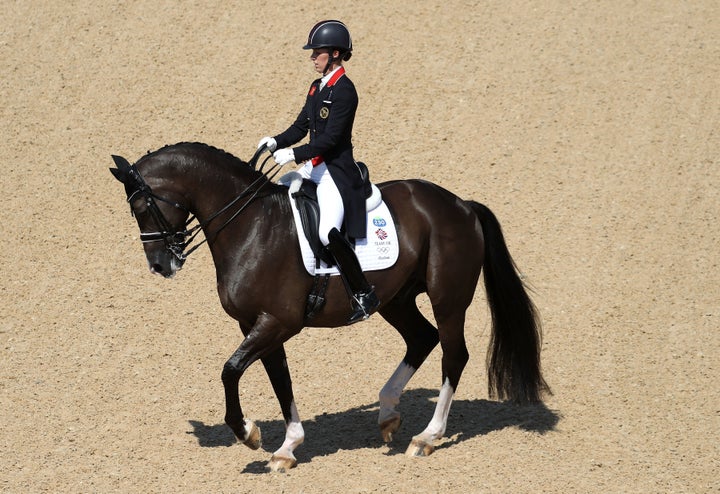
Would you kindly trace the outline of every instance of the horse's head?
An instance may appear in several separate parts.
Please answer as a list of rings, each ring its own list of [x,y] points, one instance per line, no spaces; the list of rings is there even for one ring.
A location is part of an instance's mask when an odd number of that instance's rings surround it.
[[[173,276],[182,266],[186,257],[184,250],[187,245],[186,238],[192,234],[186,229],[190,213],[187,207],[178,202],[182,199],[178,192],[171,190],[168,186],[172,182],[168,180],[158,180],[154,190],[150,187],[136,167],[120,156],[112,156],[117,168],[110,169],[115,178],[124,184],[128,202],[130,206],[132,215],[136,218],[141,234],[140,234],[150,271],[168,278]]]
[[[142,241],[150,269],[154,273],[167,277],[173,276],[182,266],[187,256],[206,241],[213,242],[219,233],[234,220],[251,202],[267,193],[283,192],[283,198],[285,189],[271,182],[278,170],[274,167],[266,172],[254,168],[262,149],[247,163],[224,151],[202,143],[177,143],[148,154],[132,165],[122,157],[113,156],[116,167],[110,169],[115,178],[124,184],[128,202],[140,228]],[[190,246],[200,231],[205,232],[205,240]],[[194,220],[199,223],[188,229]],[[212,229],[204,231],[212,223]]]

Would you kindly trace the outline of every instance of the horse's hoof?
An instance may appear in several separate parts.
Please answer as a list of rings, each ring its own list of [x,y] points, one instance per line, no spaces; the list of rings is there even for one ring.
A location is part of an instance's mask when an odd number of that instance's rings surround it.
[[[254,423],[250,420],[246,420],[245,428],[247,432],[247,439],[242,443],[246,446],[253,450],[258,450],[262,445],[261,429]]]
[[[433,445],[421,439],[413,438],[405,453],[407,456],[418,457],[428,456],[434,452],[435,448]]]
[[[268,465],[271,472],[278,472],[283,473],[293,468],[297,465],[297,460],[293,458],[284,457],[276,455],[273,455]]]
[[[393,438],[393,434],[399,430],[402,420],[399,414],[386,420],[379,424],[384,443],[388,443],[391,442]]]

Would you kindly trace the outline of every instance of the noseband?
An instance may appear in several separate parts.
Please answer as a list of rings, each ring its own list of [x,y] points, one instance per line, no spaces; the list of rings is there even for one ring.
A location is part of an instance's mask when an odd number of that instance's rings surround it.
[[[186,248],[191,244],[202,229],[219,216],[227,211],[242,199],[247,199],[233,215],[211,234],[214,237],[237,217],[257,196],[264,185],[271,182],[282,167],[275,165],[270,167],[267,172],[262,172],[266,163],[272,155],[268,155],[262,163],[259,170],[263,173],[249,185],[242,192],[226,205],[208,217],[205,221],[188,228],[196,217],[190,210],[180,204],[157,195],[152,190],[139,173],[135,165],[131,165],[126,169],[134,183],[127,185],[134,189],[128,196],[127,200],[130,205],[139,198],[143,199],[159,230],[155,232],[141,232],[140,239],[143,244],[162,241],[167,249],[182,265],[191,253],[208,241],[208,236],[185,252]],[[188,214],[189,218],[185,221],[184,229],[175,229],[167,219],[158,206],[158,201],[168,204]],[[259,157],[267,147],[258,149],[248,164],[255,169]]]

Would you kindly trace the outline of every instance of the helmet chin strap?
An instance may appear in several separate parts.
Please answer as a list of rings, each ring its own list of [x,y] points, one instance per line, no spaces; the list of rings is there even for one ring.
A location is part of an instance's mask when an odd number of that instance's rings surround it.
[[[328,71],[331,69],[332,65],[335,60],[335,58],[331,56],[329,56],[328,62],[325,67],[323,71],[323,76],[327,75]]]
[[[329,52],[328,53],[328,61],[323,71],[323,76],[327,75],[328,72],[331,68],[334,62],[338,60],[342,60],[343,54],[339,52],[339,56],[334,58],[333,53],[337,50],[333,50]]]

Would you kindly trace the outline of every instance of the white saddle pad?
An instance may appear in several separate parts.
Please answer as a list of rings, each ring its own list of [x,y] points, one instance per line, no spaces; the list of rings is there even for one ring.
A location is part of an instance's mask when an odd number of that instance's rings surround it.
[[[366,239],[356,240],[355,251],[363,271],[371,271],[389,268],[396,262],[399,255],[399,246],[396,228],[389,210],[383,200],[379,206],[368,212]],[[288,193],[293,211],[303,262],[307,271],[310,275],[323,274],[340,274],[335,266],[329,267],[321,260],[320,267],[316,269],[316,260],[302,228],[301,219],[290,189]]]

